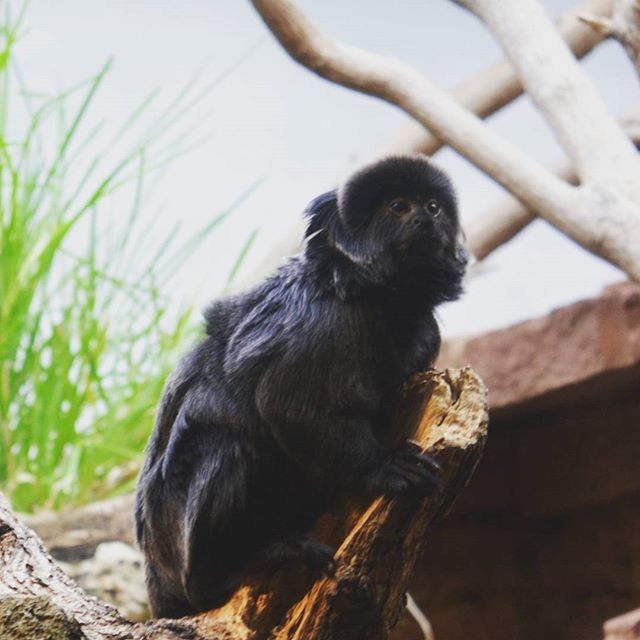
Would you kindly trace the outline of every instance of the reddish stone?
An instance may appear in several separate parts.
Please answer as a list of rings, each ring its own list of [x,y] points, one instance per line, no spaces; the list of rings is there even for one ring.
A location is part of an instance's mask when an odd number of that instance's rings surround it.
[[[600,387],[600,379],[606,374],[605,386],[614,383],[613,376],[619,381],[637,379],[640,372],[640,285],[624,282],[607,288],[600,297],[579,302],[552,312],[547,316],[479,336],[452,340],[444,344],[437,366],[460,366],[469,363],[482,376],[489,390],[490,405],[495,410],[526,405],[532,400],[555,400],[566,396],[565,391],[588,382],[595,383],[594,389]]]
[[[602,622],[640,605],[640,337],[640,287],[629,282],[607,288],[600,297],[570,305],[544,317],[481,336],[448,342],[443,349],[440,366],[457,366],[470,363],[487,383],[491,408],[489,439],[476,473],[447,518],[430,532],[425,556],[418,564],[410,591],[432,623],[436,638],[491,640],[602,640]],[[606,623],[607,640],[630,640],[637,631],[637,617]],[[396,640],[422,640],[418,626],[405,617],[392,637]]]

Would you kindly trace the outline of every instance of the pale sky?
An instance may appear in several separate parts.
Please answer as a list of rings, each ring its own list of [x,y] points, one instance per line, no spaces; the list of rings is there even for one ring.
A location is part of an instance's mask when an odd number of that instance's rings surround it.
[[[192,300],[200,307],[219,292],[239,251],[252,229],[259,231],[241,276],[247,278],[291,227],[300,228],[300,212],[311,198],[342,180],[350,168],[366,160],[406,122],[406,116],[393,107],[323,81],[291,61],[278,46],[247,1],[227,0],[31,0],[25,24],[28,28],[17,49],[21,72],[30,89],[53,94],[95,74],[110,57],[114,65],[98,95],[87,126],[103,120],[115,130],[152,90],[160,88],[159,103],[145,116],[148,123],[195,78],[192,91],[206,94],[175,131],[192,133],[201,143],[157,174],[144,206],[145,215],[157,216],[154,226],[160,237],[179,220],[183,236],[197,229],[235,200],[246,188],[258,179],[262,182],[194,256],[174,280],[176,305]],[[552,308],[598,293],[604,285],[623,279],[623,275],[538,221],[487,261],[482,273],[470,280],[465,297],[440,311],[444,335],[475,333],[546,313]],[[311,17],[330,33],[353,44],[411,62],[441,86],[451,87],[497,59],[501,52],[476,18],[446,0],[325,0],[321,2],[301,2]],[[638,81],[623,51],[613,42],[600,46],[583,64],[613,114],[620,115],[640,102]],[[489,125],[550,167],[563,157],[548,128],[525,97],[492,118]],[[480,214],[500,197],[501,189],[448,149],[434,157],[451,175],[457,187],[463,221]],[[566,0],[550,0],[544,4],[556,15],[574,5]],[[234,70],[208,92],[208,85],[235,64]]]

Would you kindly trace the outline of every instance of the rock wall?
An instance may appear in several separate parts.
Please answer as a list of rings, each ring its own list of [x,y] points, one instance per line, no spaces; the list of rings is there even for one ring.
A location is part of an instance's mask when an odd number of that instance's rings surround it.
[[[469,361],[488,383],[492,409],[487,449],[474,478],[448,518],[431,533],[426,553],[419,566],[410,592],[433,624],[436,640],[556,640],[595,640],[601,638],[604,620],[640,606],[640,288],[626,284],[608,289],[602,297],[568,306],[546,317],[448,347],[449,362]],[[405,616],[393,636],[395,640],[418,640],[423,638],[414,622]]]

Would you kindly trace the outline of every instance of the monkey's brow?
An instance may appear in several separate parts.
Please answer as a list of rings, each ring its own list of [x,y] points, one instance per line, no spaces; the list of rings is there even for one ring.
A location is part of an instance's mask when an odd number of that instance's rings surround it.
[[[394,190],[386,193],[380,199],[383,203],[387,203],[395,199],[403,199],[413,201],[419,199],[414,195],[407,194],[407,192],[403,192],[399,190]]]

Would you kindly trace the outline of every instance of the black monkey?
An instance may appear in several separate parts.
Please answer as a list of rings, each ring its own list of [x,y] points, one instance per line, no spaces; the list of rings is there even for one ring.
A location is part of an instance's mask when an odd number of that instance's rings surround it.
[[[465,263],[455,198],[449,178],[425,158],[397,156],[384,159],[353,174],[340,189],[318,196],[308,207],[304,250],[253,290],[212,303],[206,312],[206,337],[181,363],[167,384],[138,485],[135,514],[137,539],[146,557],[147,582],[153,615],[173,618],[221,605],[249,570],[298,557],[319,571],[330,563],[332,551],[305,535],[337,494],[362,493],[378,494],[411,490],[433,491],[437,481],[437,466],[409,441],[393,451],[383,444],[391,427],[390,410],[404,379],[434,363],[441,342],[433,308],[460,295]]]

